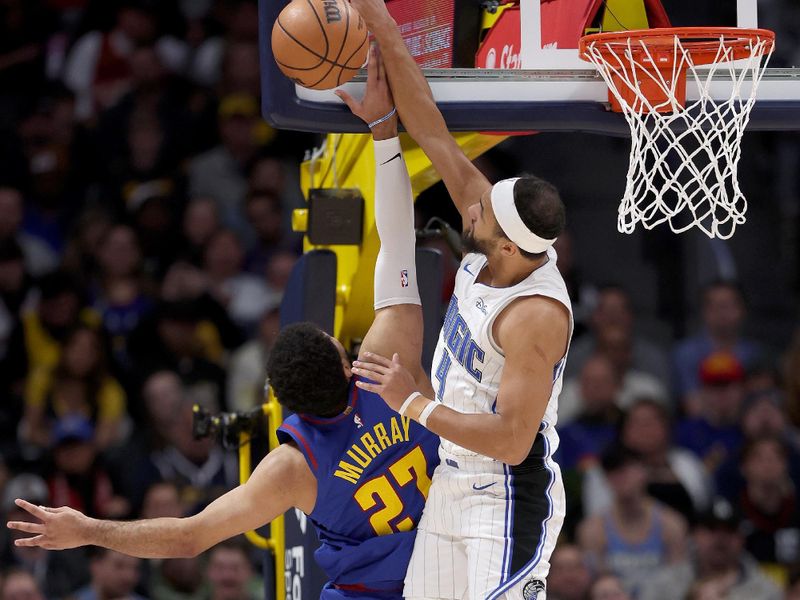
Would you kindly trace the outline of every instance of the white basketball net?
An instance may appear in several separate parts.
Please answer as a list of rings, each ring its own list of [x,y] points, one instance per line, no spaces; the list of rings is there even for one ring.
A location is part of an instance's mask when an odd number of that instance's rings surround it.
[[[695,225],[710,237],[727,239],[734,233],[736,226],[744,223],[747,203],[738,185],[737,166],[740,157],[742,136],[754,104],[758,86],[773,48],[771,40],[757,38],[750,41],[749,57],[733,63],[733,51],[722,36],[715,60],[700,71],[695,68],[690,51],[683,47],[677,34],[674,38],[674,63],[671,77],[653,68],[654,60],[645,40],[627,40],[627,44],[595,42],[586,47],[586,58],[596,66],[612,93],[620,102],[631,131],[632,141],[626,189],[618,211],[618,231],[631,234],[639,221],[648,230],[666,221],[674,232],[682,233]],[[691,86],[696,84],[697,100],[688,100],[683,108],[676,97],[677,76],[683,68],[687,69],[687,95],[691,96]],[[638,80],[651,79],[662,91],[667,100],[655,105],[641,92]],[[718,98],[720,84],[731,88],[722,101],[712,99],[712,85]],[[629,102],[631,90],[636,102]],[[671,112],[657,112],[666,108]]]

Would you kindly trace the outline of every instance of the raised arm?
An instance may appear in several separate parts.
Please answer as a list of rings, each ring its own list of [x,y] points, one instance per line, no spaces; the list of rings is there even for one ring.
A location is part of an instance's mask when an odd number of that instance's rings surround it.
[[[69,507],[52,508],[33,505],[21,499],[16,500],[17,505],[35,517],[35,522],[8,522],[8,528],[33,534],[33,536],[16,540],[16,546],[36,546],[52,550],[68,549],[86,545],[96,545],[141,558],[170,558],[195,556],[223,540],[261,526],[295,506],[311,513],[316,495],[316,481],[300,451],[292,445],[284,444],[271,452],[263,459],[247,482],[223,495],[197,515],[185,518],[161,518],[133,521],[114,521],[93,519]]]
[[[338,92],[353,112],[368,124],[383,121],[371,127],[374,143],[375,173],[375,222],[381,245],[376,261],[374,279],[375,318],[361,345],[361,353],[370,352],[390,355],[396,352],[403,356],[403,365],[410,371],[422,389],[432,389],[421,364],[423,333],[423,320],[416,273],[415,254],[416,244],[412,189],[397,132],[397,115],[392,113],[394,106],[377,45],[373,46],[370,53],[365,97],[359,101],[343,92]]]
[[[491,184],[464,154],[447,129],[446,124],[434,100],[429,86],[422,72],[408,51],[397,27],[387,10],[383,0],[350,0],[352,4],[365,20],[380,45],[388,78],[400,118],[406,129],[423,150],[441,176],[461,216],[465,227],[471,223],[466,208],[478,202],[481,196]]]
[[[552,389],[554,367],[565,353],[569,330],[569,318],[566,308],[555,300],[536,296],[517,300],[498,317],[493,328],[494,337],[506,356],[495,413],[465,414],[434,402],[435,409],[422,420],[420,415],[431,407],[431,397],[414,387],[414,381],[394,357],[391,361],[379,356],[371,355],[354,363],[353,372],[377,383],[357,382],[358,386],[377,393],[397,411],[416,390],[423,393],[408,406],[405,414],[440,436],[467,449],[512,465],[519,464],[528,456],[543,418]]]

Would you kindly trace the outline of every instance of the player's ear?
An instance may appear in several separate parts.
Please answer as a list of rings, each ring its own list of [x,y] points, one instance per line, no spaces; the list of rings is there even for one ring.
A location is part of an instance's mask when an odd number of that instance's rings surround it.
[[[508,256],[512,256],[515,254],[519,254],[519,250],[518,246],[506,238],[500,238],[499,248],[502,255]]]

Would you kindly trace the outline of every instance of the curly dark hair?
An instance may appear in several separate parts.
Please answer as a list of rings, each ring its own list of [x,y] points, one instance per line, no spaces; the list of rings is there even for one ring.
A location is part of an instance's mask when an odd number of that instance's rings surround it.
[[[267,363],[267,374],[268,380],[279,402],[291,411],[325,417],[337,414],[343,410],[346,403],[349,383],[343,368],[341,358],[330,338],[313,323],[297,323],[284,328],[279,335],[270,353]]]
[[[563,231],[566,224],[565,209],[557,188],[549,182],[530,174],[523,174],[516,182],[513,189],[515,205],[522,221],[530,231],[542,238],[549,239],[558,237]],[[520,249],[520,254],[529,259],[539,259],[546,253],[531,253]],[[507,237],[501,228],[499,233],[504,237]]]

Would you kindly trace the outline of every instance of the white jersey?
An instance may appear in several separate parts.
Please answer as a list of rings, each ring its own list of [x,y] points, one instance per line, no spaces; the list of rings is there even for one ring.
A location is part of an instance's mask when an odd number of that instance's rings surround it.
[[[570,338],[573,326],[571,303],[564,281],[556,266],[557,254],[551,247],[547,252],[548,261],[516,285],[498,288],[475,282],[477,277],[486,264],[487,258],[480,254],[467,254],[462,261],[456,277],[454,291],[438,341],[433,361],[432,381],[438,401],[462,413],[492,413],[495,409],[505,358],[491,335],[495,319],[511,302],[520,297],[537,295],[552,298],[564,305],[570,313]],[[540,431],[545,440],[543,458],[550,458],[558,447],[558,437],[555,431],[558,405],[567,353],[554,368],[552,389]],[[478,456],[477,454],[442,438],[442,449],[451,455],[462,456]]]

